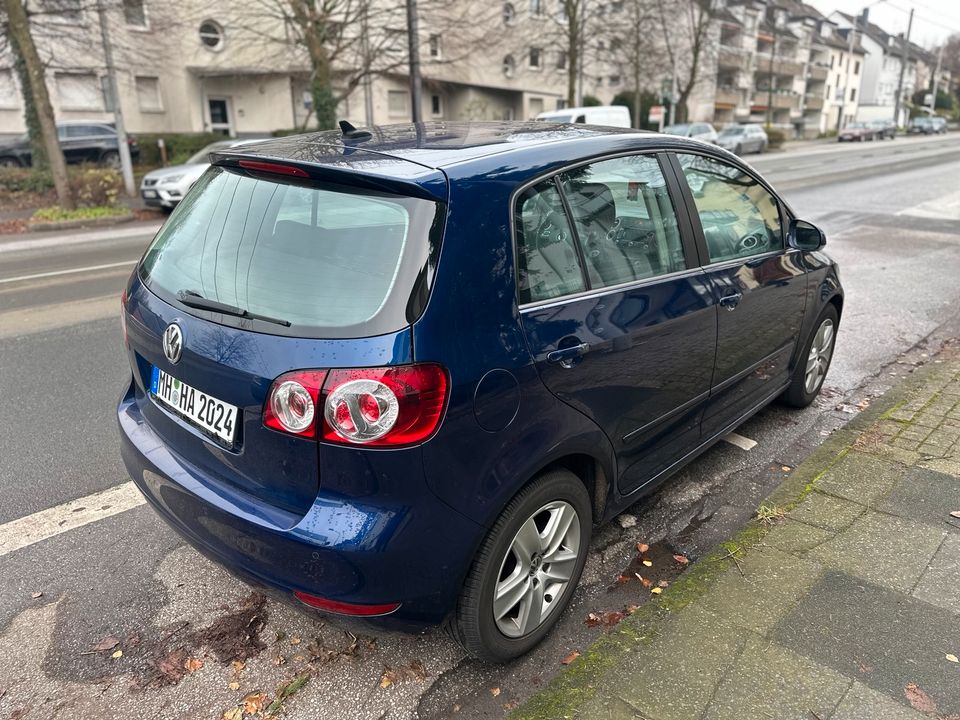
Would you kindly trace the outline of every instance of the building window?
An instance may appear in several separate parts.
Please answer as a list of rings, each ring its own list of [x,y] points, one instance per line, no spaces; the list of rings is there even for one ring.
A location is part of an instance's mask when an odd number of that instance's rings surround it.
[[[13,76],[13,71],[9,69],[0,69],[0,108],[7,109],[14,109],[19,108],[19,94]]]
[[[827,83],[826,88],[826,96],[825,96],[828,100],[832,98],[831,91],[831,85]]]
[[[428,44],[429,48],[429,57],[432,59],[441,59],[441,37],[437,34],[433,34],[429,36]]]
[[[566,0],[558,0],[558,7],[557,16],[560,22],[566,23],[568,19]]]
[[[566,109],[567,103],[565,98],[557,98],[556,103],[556,110],[561,110]]]
[[[609,78],[609,84],[612,86],[619,85],[621,82],[621,75],[610,75]]]
[[[390,116],[397,117],[401,116],[408,117],[410,113],[409,108],[409,93],[405,90],[388,90],[388,112]]]
[[[442,99],[440,95],[431,95],[431,114],[435,117],[442,116]]]
[[[859,74],[860,68],[860,61],[856,61],[855,64],[853,73],[856,74],[854,75]]]
[[[123,0],[122,4],[125,23],[130,26],[143,28],[147,27],[147,20],[144,0]]]
[[[835,56],[831,54],[830,59],[830,69],[832,69],[834,68],[835,60]]]
[[[508,2],[503,4],[502,11],[502,17],[504,24],[508,26],[512,25],[516,17],[516,11],[514,5]]]
[[[502,70],[505,77],[510,78],[514,76],[516,65],[515,61],[512,55],[506,55],[503,60],[502,65]]]
[[[854,102],[856,99],[856,89],[852,88],[850,92],[850,102]]]
[[[199,36],[201,41],[204,46],[211,50],[221,50],[224,42],[223,31],[219,24],[211,20],[202,22],[199,28]]]
[[[567,68],[568,56],[566,51],[562,50],[558,52],[557,58],[557,62],[556,66],[558,70],[564,70]]]
[[[530,48],[529,55],[529,67],[532,69],[541,69],[541,59],[542,49],[534,47]]]
[[[98,77],[92,73],[85,73],[81,74],[55,74],[55,81],[59,103],[61,110],[104,110],[104,97]]]
[[[135,80],[138,103],[141,112],[164,112],[161,94],[159,78],[147,76],[137,76]]]
[[[543,0],[530,0],[530,14],[534,16],[542,16],[543,12]]]
[[[81,0],[42,0],[39,4],[41,13],[46,14],[56,21],[63,23],[64,21],[75,22],[80,22],[82,19],[82,4]]]

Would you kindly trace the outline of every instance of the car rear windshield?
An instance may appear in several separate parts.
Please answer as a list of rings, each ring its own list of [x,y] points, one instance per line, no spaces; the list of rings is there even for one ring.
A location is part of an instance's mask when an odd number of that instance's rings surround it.
[[[295,182],[255,176],[224,167],[212,167],[205,173],[162,228],[140,263],[140,278],[151,291],[187,312],[225,324],[271,333],[310,337],[361,337],[397,331],[417,319],[426,301],[442,225],[442,205],[426,200],[339,185]],[[211,302],[230,306],[224,313],[210,306]]]

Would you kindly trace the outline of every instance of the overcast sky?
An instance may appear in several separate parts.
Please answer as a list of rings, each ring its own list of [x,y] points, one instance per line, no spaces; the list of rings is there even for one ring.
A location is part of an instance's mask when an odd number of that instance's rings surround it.
[[[951,34],[956,33],[960,34],[960,0],[888,0],[871,5],[869,18],[890,33],[906,32],[909,10],[914,7],[915,13],[911,36],[912,40],[922,46],[929,47],[935,45]],[[836,9],[850,14],[859,14],[863,7],[871,4],[872,0],[806,0],[826,16]]]

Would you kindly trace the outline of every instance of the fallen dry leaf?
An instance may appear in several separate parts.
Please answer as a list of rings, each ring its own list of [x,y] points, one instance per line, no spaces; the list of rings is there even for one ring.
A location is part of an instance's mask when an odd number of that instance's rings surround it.
[[[562,665],[568,665],[581,655],[577,649],[571,652],[560,661]]]
[[[267,699],[265,693],[261,692],[253,692],[246,695],[242,701],[242,710],[247,714],[254,715],[262,712]]]
[[[192,673],[198,670],[203,667],[203,661],[197,658],[188,658],[184,664],[184,668],[188,673]]]
[[[790,466],[784,465],[781,468],[782,472],[789,473],[792,469]]]
[[[621,585],[626,583],[630,580],[629,576],[621,574],[617,576],[616,580],[616,584]]]
[[[669,586],[669,582],[665,580],[661,580],[660,582],[659,580],[658,587],[661,588],[665,588]]]
[[[245,669],[245,663],[239,660],[235,660],[231,662],[231,666],[234,673],[239,673]]]
[[[494,697],[498,697],[501,693],[501,689],[498,687],[494,687],[489,689],[490,694]]]
[[[946,654],[945,658],[946,658],[949,662],[956,663],[960,662],[960,660],[956,655],[952,654]]]
[[[35,592],[31,593],[31,599],[37,599],[42,597],[43,596],[43,592]]]
[[[616,625],[625,617],[625,613],[618,611],[608,611],[603,614],[602,619],[603,624],[610,626]]]
[[[301,639],[298,637],[291,637],[290,642],[291,645],[297,645],[301,643]]]
[[[651,567],[653,565],[652,561],[648,560],[644,560],[643,559],[642,564],[647,567]]]
[[[950,512],[951,517],[957,518],[960,519],[960,510],[958,510]]]
[[[114,659],[119,659],[123,654],[122,650],[117,649],[111,656]]]
[[[926,714],[936,714],[938,710],[936,704],[927,694],[924,690],[914,683],[909,683],[905,686],[904,693],[906,698],[912,707],[919,712]]]
[[[600,616],[592,612],[588,614],[585,623],[588,627],[594,627],[600,624],[601,620]]]
[[[642,554],[647,552],[649,549],[649,545],[645,543],[638,543],[636,546],[637,551]]]
[[[635,575],[640,582],[642,583],[643,587],[648,588],[652,586],[652,581],[643,577],[639,573],[635,573]]]
[[[382,675],[379,685],[380,689],[385,689],[391,686],[395,681],[397,676],[395,672],[391,669],[387,668]]]
[[[243,715],[243,711],[241,707],[238,706],[225,711],[222,716],[222,720],[242,720]]]
[[[241,685],[237,682],[232,682],[228,684],[228,688],[231,690],[235,691],[239,689]]]
[[[676,554],[672,556],[676,562],[682,565],[686,565],[690,562],[688,558],[681,554]]]
[[[96,645],[93,649],[95,651],[105,651],[115,649],[119,643],[119,639],[114,636],[107,636]]]
[[[654,594],[661,594],[662,592],[662,588],[660,587],[656,587],[651,589],[651,593]]]
[[[504,710],[508,711],[513,709],[517,706],[517,702],[513,701],[505,703],[502,706]]]
[[[864,399],[858,402],[856,407],[861,411],[867,409],[870,405],[870,399]]]

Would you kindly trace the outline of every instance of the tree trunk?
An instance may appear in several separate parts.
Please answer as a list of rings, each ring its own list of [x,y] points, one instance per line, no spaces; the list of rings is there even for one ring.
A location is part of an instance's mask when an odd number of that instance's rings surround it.
[[[24,105],[24,117],[31,148],[31,161],[32,167],[38,170],[48,169],[49,165],[36,110],[32,96],[29,90],[30,85],[25,65],[14,45],[12,51],[14,66],[22,91],[22,97]]]
[[[59,205],[67,209],[75,209],[75,203],[68,182],[65,160],[59,144],[54,114],[45,82],[44,70],[30,32],[28,17],[21,0],[4,0],[7,12],[9,33],[12,45],[23,61],[30,90],[24,87],[24,92],[29,92],[32,98],[45,150],[48,158]]]
[[[577,87],[580,64],[580,39],[581,29],[579,24],[581,20],[577,14],[579,8],[578,3],[567,0],[562,0],[565,8],[567,25],[566,29],[567,47],[567,66],[568,70],[567,95],[567,107],[576,107]],[[543,57],[540,62],[544,62]]]

